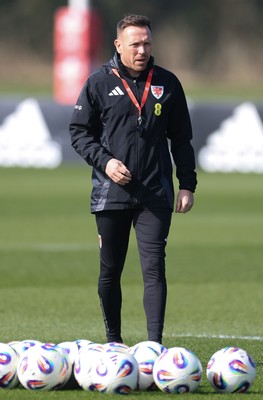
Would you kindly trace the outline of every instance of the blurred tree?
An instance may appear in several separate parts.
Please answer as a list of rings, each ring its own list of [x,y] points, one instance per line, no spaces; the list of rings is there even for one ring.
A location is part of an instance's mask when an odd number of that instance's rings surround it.
[[[107,59],[112,55],[116,23],[126,13],[139,13],[148,15],[153,20],[154,44],[154,54],[158,62],[172,69],[187,71],[207,78],[214,77],[238,76],[238,70],[243,78],[248,74],[260,77],[263,63],[262,47],[263,27],[262,21],[263,13],[263,0],[189,0],[185,1],[177,0],[132,0],[91,0],[92,7],[99,11],[102,17],[104,29],[103,34],[104,38],[103,59]],[[60,7],[68,4],[67,0],[54,0],[50,1],[36,0],[0,0],[0,39],[1,53],[8,52],[36,56],[45,62],[51,63],[53,55],[53,18],[55,10]]]
[[[18,48],[23,47],[36,52],[40,55],[51,58],[52,53],[53,23],[53,19],[54,11],[59,7],[65,5],[65,0],[54,0],[50,1],[34,0],[1,0],[0,9],[0,33],[1,41],[14,48]]]
[[[261,23],[263,15],[263,0],[190,0],[186,1],[176,0],[155,0],[149,1],[133,0],[132,5],[129,0],[94,0],[93,2],[101,12],[104,18],[105,34],[105,46],[107,57],[114,47],[112,43],[115,37],[115,23],[126,13],[134,12],[148,15],[153,20],[154,39],[154,53],[158,60],[171,68],[190,69],[207,77],[217,75],[222,76],[231,72],[231,76],[241,68],[248,70],[251,63],[259,71],[263,66],[262,51],[263,24]]]

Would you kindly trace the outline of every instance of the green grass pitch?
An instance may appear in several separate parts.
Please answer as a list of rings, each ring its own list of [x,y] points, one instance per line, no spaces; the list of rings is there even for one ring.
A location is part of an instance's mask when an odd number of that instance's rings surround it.
[[[71,165],[52,170],[12,169],[0,169],[1,182],[0,195],[0,342],[8,342],[13,340],[34,339],[58,343],[78,339],[86,339],[105,343],[104,329],[97,294],[98,264],[98,241],[94,218],[90,213],[89,201],[91,186],[90,168],[83,165]],[[200,172],[198,189],[195,198],[195,206],[191,212],[184,215],[174,213],[167,249],[168,300],[163,344],[167,347],[180,346],[189,348],[197,354],[205,369],[210,356],[224,346],[235,346],[243,348],[249,352],[257,364],[257,375],[254,385],[244,397],[248,400],[263,399],[263,217],[263,192],[262,175],[244,174],[207,174]],[[142,282],[134,232],[131,240],[123,277],[123,337],[126,344],[131,345],[146,339],[145,319],[142,304]],[[103,394],[74,390],[65,390],[49,392],[30,392],[20,388],[10,390],[0,389],[0,399],[100,399]],[[204,372],[200,387],[196,393],[183,396],[187,398],[202,399],[223,399],[209,385]],[[170,396],[158,391],[149,393],[135,392],[129,395],[129,399],[148,398],[154,400]],[[236,395],[224,395],[224,399],[236,398]],[[116,395],[106,395],[107,399],[120,397]]]

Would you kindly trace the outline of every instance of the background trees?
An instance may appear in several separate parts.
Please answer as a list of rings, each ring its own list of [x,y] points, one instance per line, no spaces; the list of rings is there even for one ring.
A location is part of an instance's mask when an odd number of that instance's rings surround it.
[[[154,54],[157,61],[171,69],[178,71],[190,80],[207,80],[225,82],[235,82],[245,84],[256,84],[261,81],[261,77],[263,61],[262,44],[263,30],[262,20],[263,12],[263,0],[189,0],[185,1],[177,0],[110,0],[92,0],[92,6],[102,15],[104,31],[104,45],[102,51],[102,61],[107,59],[112,55],[116,21],[124,14],[132,12],[147,14],[153,20],[154,38]],[[44,1],[40,0],[1,0],[0,7],[0,42],[2,59],[0,70],[3,79],[11,74],[10,64],[15,70],[20,68],[22,76],[26,76],[25,70],[31,71],[31,79],[35,75],[40,75],[31,69],[46,68],[43,75],[52,70],[53,46],[53,17],[55,10],[59,7],[67,5],[67,1],[63,0]]]

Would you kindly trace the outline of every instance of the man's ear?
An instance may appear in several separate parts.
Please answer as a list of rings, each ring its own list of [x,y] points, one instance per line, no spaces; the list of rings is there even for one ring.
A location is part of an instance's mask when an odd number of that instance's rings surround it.
[[[121,43],[118,38],[116,40],[115,38],[114,44],[118,53],[121,54],[122,52],[122,47]]]

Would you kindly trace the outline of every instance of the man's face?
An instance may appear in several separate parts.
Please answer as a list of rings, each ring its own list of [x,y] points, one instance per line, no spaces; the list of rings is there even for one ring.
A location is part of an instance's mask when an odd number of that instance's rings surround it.
[[[135,77],[139,75],[141,71],[145,70],[151,54],[152,48],[152,38],[150,29],[146,26],[141,27],[133,26],[128,26],[122,31],[120,33],[118,37],[114,43],[116,47],[117,51],[120,55],[122,63],[126,66],[131,75]]]

